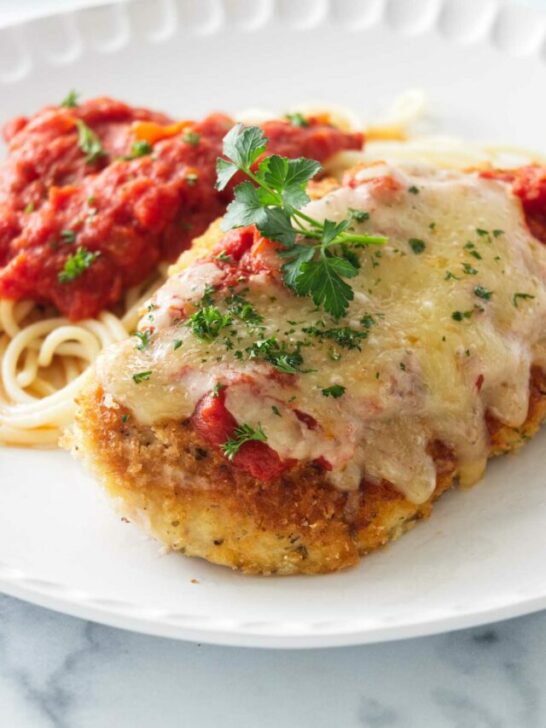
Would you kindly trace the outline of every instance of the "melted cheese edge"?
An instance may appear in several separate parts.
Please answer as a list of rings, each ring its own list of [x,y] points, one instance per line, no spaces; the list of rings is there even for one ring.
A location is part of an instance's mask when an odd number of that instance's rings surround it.
[[[207,285],[218,281],[219,268],[213,263],[197,263],[172,277],[155,296],[155,309],[144,317],[142,326],[156,326],[152,344],[141,352],[130,339],[105,351],[97,363],[97,375],[107,393],[131,409],[142,424],[190,417],[199,399],[217,383],[226,384],[226,406],[239,423],[261,424],[269,444],[281,457],[313,460],[323,456],[333,467],[327,475],[333,485],[344,490],[357,489],[363,478],[377,482],[386,479],[415,504],[427,501],[435,487],[437,472],[427,448],[436,439],[446,444],[455,454],[461,481],[469,485],[482,475],[488,456],[488,434],[484,417],[488,411],[504,424],[517,428],[527,417],[531,364],[546,365],[546,248],[533,238],[526,226],[520,203],[505,184],[474,175],[409,164],[399,168],[376,166],[361,172],[361,186],[339,188],[307,206],[306,211],[317,219],[342,220],[350,208],[370,213],[369,220],[357,226],[360,230],[389,236],[387,246],[362,250],[360,275],[350,281],[355,292],[346,323],[362,331],[361,317],[371,315],[374,321],[360,351],[341,348],[326,339],[302,348],[305,369],[314,370],[279,382],[266,362],[239,360],[235,353],[256,341],[256,336],[241,330],[233,350],[227,350],[220,338],[210,345],[197,339],[185,325],[175,323],[181,302],[200,299]],[[321,316],[309,298],[300,298],[262,273],[249,279],[247,298],[264,317],[264,334],[293,343],[305,337],[300,328],[315,324]],[[343,397],[324,397],[322,390],[335,384],[346,387]],[[296,408],[314,417],[319,426],[312,430],[295,415]],[[134,373],[152,371],[149,380],[134,384]],[[426,246],[420,254],[413,251],[410,240],[422,240]],[[492,293],[488,300],[475,295],[477,286]],[[395,180],[397,191],[380,184],[381,180]],[[468,313],[459,321],[453,318],[454,312]]]

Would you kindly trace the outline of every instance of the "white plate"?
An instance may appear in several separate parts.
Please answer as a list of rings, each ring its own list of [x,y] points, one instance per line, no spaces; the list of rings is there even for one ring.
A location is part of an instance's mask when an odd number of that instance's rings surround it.
[[[228,644],[285,647],[340,645],[413,636],[478,624],[546,607],[546,492],[544,471],[546,436],[544,432],[519,454],[493,463],[483,484],[468,493],[452,492],[441,500],[432,519],[390,547],[364,560],[358,568],[327,577],[248,578],[197,560],[159,553],[157,545],[115,516],[91,479],[64,452],[0,451],[0,588],[5,592],[65,612],[127,628],[173,637]],[[34,110],[76,88],[88,95],[107,93],[186,117],[217,109],[232,111],[251,106],[282,107],[304,101],[333,102],[372,112],[405,88],[419,86],[429,95],[440,129],[478,139],[504,141],[546,149],[544,118],[537,93],[546,83],[542,46],[546,32],[546,16],[528,9],[497,5],[493,0],[187,0],[145,1],[56,16],[0,31],[0,82],[2,118]]]

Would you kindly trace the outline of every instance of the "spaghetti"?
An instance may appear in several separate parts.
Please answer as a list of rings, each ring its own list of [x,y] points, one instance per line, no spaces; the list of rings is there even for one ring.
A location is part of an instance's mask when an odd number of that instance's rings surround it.
[[[52,446],[56,444],[62,431],[72,420],[75,407],[75,398],[84,383],[89,367],[103,348],[130,335],[135,328],[144,303],[165,279],[164,271],[144,284],[131,288],[126,294],[119,314],[104,310],[94,319],[86,319],[77,323],[70,322],[67,318],[42,312],[33,302],[0,300],[0,443],[14,445]]]

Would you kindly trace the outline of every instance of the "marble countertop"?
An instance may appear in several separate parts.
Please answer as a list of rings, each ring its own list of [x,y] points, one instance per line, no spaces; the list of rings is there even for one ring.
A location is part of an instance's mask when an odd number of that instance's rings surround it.
[[[0,725],[4,728],[226,728],[446,728],[543,728],[546,724],[546,612],[485,627],[433,637],[359,647],[324,650],[275,651],[225,648],[166,640],[130,633],[64,616],[5,597],[0,597]]]
[[[47,611],[0,595],[0,728],[213,728],[280,728],[485,728],[542,728],[546,727],[546,612],[489,626],[432,637],[360,647],[310,651],[273,651],[225,648],[166,640],[117,630]],[[79,0],[0,0],[0,25],[47,11],[87,4]],[[536,4],[546,5],[546,0],[535,0]]]

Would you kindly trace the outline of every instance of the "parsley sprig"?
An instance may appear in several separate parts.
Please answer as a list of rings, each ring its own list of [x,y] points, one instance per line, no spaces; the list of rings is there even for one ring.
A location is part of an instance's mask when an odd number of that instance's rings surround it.
[[[301,296],[310,295],[316,306],[321,306],[336,319],[345,314],[354,295],[352,288],[345,280],[357,276],[358,269],[353,256],[347,254],[347,248],[384,244],[386,237],[355,233],[351,227],[353,216],[336,223],[330,220],[318,221],[300,210],[310,201],[306,191],[307,184],[322,168],[318,162],[305,158],[290,159],[275,154],[257,162],[266,150],[268,141],[260,128],[236,124],[223,139],[224,158],[217,158],[217,189],[223,190],[238,171],[249,178],[235,187],[233,201],[228,207],[223,223],[223,230],[227,230],[254,224],[265,237],[283,245],[279,255],[285,260],[282,270],[285,284]]]
[[[226,441],[222,446],[222,449],[229,461],[233,460],[243,444],[252,441],[266,442],[267,438],[260,424],[255,428],[248,424],[244,423],[236,428],[233,433],[233,436]]]

